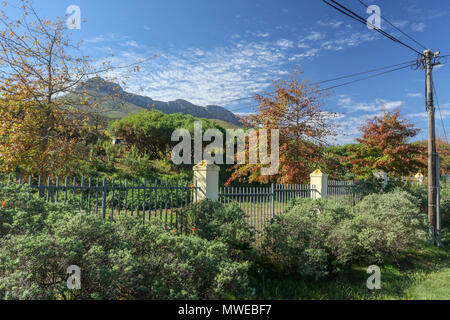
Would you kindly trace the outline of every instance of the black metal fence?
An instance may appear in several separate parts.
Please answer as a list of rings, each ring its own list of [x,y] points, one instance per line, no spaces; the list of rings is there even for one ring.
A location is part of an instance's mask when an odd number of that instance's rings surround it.
[[[358,181],[354,180],[350,181],[339,181],[329,180],[327,189],[328,199],[336,201],[344,202],[354,206],[361,200],[367,187],[365,181]]]
[[[44,182],[41,177],[14,177],[10,174],[8,183],[25,184],[31,187],[30,194],[34,193],[49,202],[70,201],[82,209],[96,214],[105,219],[112,218],[122,215],[138,216],[143,222],[156,220],[168,227],[177,229],[189,225],[183,213],[188,206],[197,201],[197,190],[201,190],[193,182],[178,180],[136,179],[96,179],[75,178],[71,179],[47,178]],[[286,210],[290,201],[297,198],[315,198],[316,191],[314,186],[306,185],[285,185],[273,184],[265,187],[225,187],[219,188],[219,201],[224,204],[236,202],[244,212],[246,221],[257,230],[263,230],[265,226],[273,217],[282,213]],[[328,185],[328,198],[335,201],[342,201],[354,205],[362,198],[364,187],[364,182],[329,180]]]
[[[61,181],[58,177],[54,179],[49,178],[44,182],[41,177],[14,177],[10,174],[8,184],[14,183],[31,187],[30,194],[34,193],[49,202],[70,201],[80,206],[81,209],[94,213],[105,219],[125,215],[135,216],[141,218],[143,222],[157,219],[166,226],[178,228],[177,227],[183,225],[182,211],[190,204],[197,201],[196,186],[190,181],[143,179],[132,180],[126,179],[86,179],[66,178]]]
[[[236,202],[245,213],[246,221],[257,230],[263,230],[265,225],[276,215],[283,213],[287,208],[290,201],[297,198],[310,198],[312,192],[315,192],[314,188],[309,185],[284,185],[272,184],[271,186],[261,187],[224,187],[219,189],[219,201],[224,204],[232,202]]]

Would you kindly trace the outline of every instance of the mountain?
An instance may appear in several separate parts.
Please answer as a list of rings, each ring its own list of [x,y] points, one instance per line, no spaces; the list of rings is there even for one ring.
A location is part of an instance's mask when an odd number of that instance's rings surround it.
[[[240,126],[238,119],[232,112],[222,107],[214,105],[209,105],[204,107],[193,104],[188,101],[180,99],[173,101],[165,102],[154,100],[149,97],[138,95],[124,91],[120,85],[112,82],[109,82],[100,77],[96,77],[90,79],[76,89],[81,94],[84,90],[88,92],[90,97],[101,97],[105,102],[101,103],[106,112],[106,116],[110,118],[117,118],[125,116],[130,113],[153,109],[158,110],[167,114],[178,113],[187,114],[200,118],[215,119],[229,123],[235,126]],[[112,98],[113,94],[115,98]]]

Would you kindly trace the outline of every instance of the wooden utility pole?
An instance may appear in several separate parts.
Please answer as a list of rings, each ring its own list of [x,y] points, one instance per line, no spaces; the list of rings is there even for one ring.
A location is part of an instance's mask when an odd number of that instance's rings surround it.
[[[428,114],[428,209],[429,235],[430,241],[434,244],[436,243],[436,239],[435,235],[436,231],[437,194],[436,173],[436,153],[435,130],[435,112],[433,94],[433,86],[432,73],[435,57],[440,53],[434,53],[429,49],[424,51],[424,65],[426,72],[426,106]]]
[[[436,155],[436,181],[437,185],[436,200],[437,204],[436,209],[436,228],[437,226],[436,239],[437,244],[440,248],[442,245],[442,225],[441,221],[440,200],[440,189],[441,191],[440,182],[440,160],[438,152]]]

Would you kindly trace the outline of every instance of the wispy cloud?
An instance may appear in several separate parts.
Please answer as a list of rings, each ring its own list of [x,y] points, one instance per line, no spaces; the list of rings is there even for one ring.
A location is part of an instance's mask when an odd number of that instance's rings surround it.
[[[256,37],[261,38],[266,38],[270,36],[270,33],[268,32],[259,32],[247,31],[247,33]]]
[[[318,22],[317,20],[317,25],[325,27],[330,27],[334,29],[336,29],[342,26],[345,23],[342,21],[333,21],[325,22],[321,20],[319,20]]]
[[[355,101],[353,98],[346,94],[342,94],[338,96],[336,107],[339,110],[343,110],[346,114],[333,121],[340,128],[338,136],[330,138],[328,142],[335,144],[341,144],[354,143],[357,138],[361,136],[361,127],[370,119],[376,116],[382,116],[385,110],[387,111],[402,107],[404,103],[403,101],[393,101],[382,99],[378,99],[368,102]]]
[[[128,40],[130,41],[127,41],[122,45],[125,46],[137,48],[140,48],[141,47],[137,42],[133,40]]]
[[[246,97],[263,92],[271,86],[271,81],[286,76],[292,67],[291,63],[298,63],[306,59],[313,59],[328,50],[338,51],[357,46],[367,41],[377,40],[377,36],[370,32],[355,32],[351,29],[336,28],[342,24],[334,20],[328,33],[309,29],[304,32],[304,36],[298,35],[294,38],[271,39],[269,32],[249,31],[231,36],[228,44],[217,47],[206,47],[174,48],[161,51],[138,42],[124,35],[108,34],[90,39],[85,43],[92,48],[109,47],[108,53],[114,48],[114,58],[107,58],[115,65],[127,65],[158,54],[158,58],[140,66],[140,73],[135,75],[124,69],[115,70],[111,75],[120,78],[128,77],[126,90],[134,93],[148,96],[154,99],[166,101],[180,99],[185,99],[197,104],[231,106],[230,101]],[[99,59],[99,64],[105,60]]]
[[[426,112],[422,112],[418,113],[410,113],[406,115],[407,117],[412,118],[420,118],[427,119],[428,115],[428,113]],[[438,115],[436,116],[441,116],[442,114],[442,117],[444,120],[450,117],[450,110],[441,110],[441,112],[436,114]]]
[[[328,40],[321,43],[321,47],[322,49],[338,51],[342,50],[348,47],[355,47],[360,45],[365,42],[370,41],[376,40],[377,36],[372,33],[366,33],[356,32],[354,33],[341,35],[332,40]]]
[[[293,46],[293,41],[292,41],[285,39],[281,39],[277,41],[276,45],[283,48],[287,49],[288,48],[292,48]]]
[[[405,20],[401,20],[403,21],[394,21],[393,24],[394,26],[399,27],[397,28],[403,27],[409,24],[409,21]]]
[[[98,44],[107,42],[122,41],[127,39],[128,37],[125,36],[117,33],[110,33],[102,35],[101,35],[90,38],[86,40],[84,40],[84,43],[89,44]]]
[[[382,99],[377,99],[373,101],[369,102],[357,102],[347,95],[340,95],[337,104],[338,108],[344,108],[349,113],[353,113],[361,111],[365,112],[371,116],[374,116],[384,111],[389,111],[397,108],[401,108],[404,104],[404,101],[393,101]]]
[[[309,35],[304,38],[311,41],[317,41],[325,38],[326,36],[326,34],[325,33],[321,33],[316,31],[314,31],[309,34]]]
[[[421,23],[423,22],[419,23],[413,23],[411,27],[413,31],[418,32],[422,32],[424,31],[426,27],[425,23]]]
[[[271,84],[269,79],[274,79],[286,72],[284,65],[286,58],[284,51],[268,42],[251,42],[249,43],[239,43],[233,46],[216,48],[212,50],[193,48],[160,54],[156,60],[145,63],[140,68],[140,72],[128,80],[126,89],[131,92],[152,97],[153,99],[166,101],[180,99],[185,99],[197,104],[204,105],[214,104],[227,105],[227,101],[244,97],[252,93],[264,91]],[[116,65],[125,65],[145,58],[144,54],[128,50],[117,54],[111,61]],[[129,73],[126,69],[119,69],[109,75],[120,78]]]

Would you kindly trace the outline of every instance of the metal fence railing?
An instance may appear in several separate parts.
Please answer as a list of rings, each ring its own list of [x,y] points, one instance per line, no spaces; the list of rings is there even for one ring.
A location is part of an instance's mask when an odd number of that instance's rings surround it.
[[[31,187],[29,193],[33,193],[49,202],[70,201],[82,209],[96,214],[105,219],[126,215],[139,217],[144,222],[157,220],[169,228],[181,228],[188,225],[184,212],[189,205],[197,201],[197,190],[201,190],[193,182],[180,180],[134,179],[76,179],[47,178],[44,182],[41,177],[14,177],[10,174],[8,183],[24,184]],[[314,185],[285,185],[274,184],[264,187],[219,187],[219,202],[226,204],[232,202],[236,202],[244,212],[246,222],[257,230],[263,230],[266,225],[273,217],[282,213],[287,209],[290,201],[297,198],[315,198],[317,191]],[[330,180],[327,187],[328,198],[337,201],[343,201],[354,206],[362,197],[364,182]]]
[[[336,201],[344,202],[354,206],[362,199],[366,185],[364,181],[341,181],[329,180],[327,189],[328,199]]]
[[[257,230],[263,230],[265,226],[273,217],[282,213],[286,210],[290,201],[297,198],[310,198],[312,192],[315,192],[314,188],[309,185],[284,185],[272,184],[271,186],[261,187],[224,187],[219,189],[219,201],[224,204],[232,202],[236,202],[244,212],[246,221]]]
[[[197,194],[195,190],[199,188],[189,181],[145,179],[102,179],[66,178],[62,180],[58,177],[54,179],[49,178],[44,182],[41,177],[14,177],[10,175],[7,184],[14,183],[31,187],[29,193],[35,193],[38,197],[45,198],[47,202],[71,201],[82,209],[96,214],[105,219],[117,217],[121,215],[135,216],[141,218],[143,222],[157,219],[167,227],[176,227],[183,225],[182,211],[190,204],[197,201]]]

